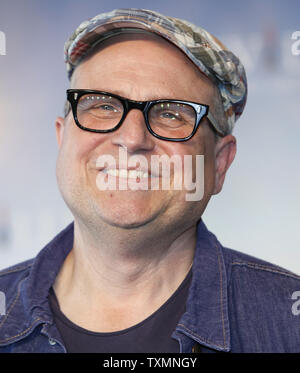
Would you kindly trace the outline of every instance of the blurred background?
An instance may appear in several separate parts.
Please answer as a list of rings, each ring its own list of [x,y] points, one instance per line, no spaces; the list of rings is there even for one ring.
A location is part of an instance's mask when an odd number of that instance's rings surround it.
[[[248,1],[186,0],[181,2],[172,0],[144,0],[132,1],[111,0],[107,2],[96,0],[0,0],[0,76],[0,269],[35,256],[45,244],[73,219],[59,193],[56,182],[55,167],[57,152],[54,121],[57,115],[62,115],[66,89],[68,85],[63,58],[63,46],[65,41],[81,22],[99,13],[117,8],[134,7],[150,9],[172,16],[182,18],[205,28],[216,36],[241,58],[246,68],[249,86],[248,102],[243,115],[237,123],[234,133],[237,138],[238,150],[236,158],[227,175],[222,193],[212,198],[203,218],[209,229],[214,232],[223,245],[269,261],[300,274],[300,166],[300,55],[294,54],[292,34],[300,28],[300,2],[296,0],[254,0]]]

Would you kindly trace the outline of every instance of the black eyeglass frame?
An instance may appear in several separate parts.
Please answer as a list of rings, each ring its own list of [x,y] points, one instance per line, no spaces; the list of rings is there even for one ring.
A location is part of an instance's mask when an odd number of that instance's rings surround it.
[[[67,95],[67,99],[70,103],[74,119],[77,126],[83,130],[91,132],[102,133],[108,133],[117,130],[122,124],[130,110],[135,109],[142,110],[147,129],[153,136],[159,139],[168,141],[179,142],[187,141],[194,136],[202,120],[206,115],[210,122],[215,120],[209,115],[209,106],[207,105],[189,101],[169,99],[164,99],[145,101],[136,101],[108,92],[95,90],[79,89],[69,89],[66,91]],[[148,113],[151,107],[155,104],[169,102],[183,104],[191,106],[194,109],[196,116],[195,124],[193,130],[190,135],[184,138],[172,138],[160,136],[153,131],[149,123],[148,117]],[[77,116],[77,106],[80,98],[87,94],[101,94],[113,97],[117,99],[122,103],[124,110],[123,114],[118,124],[111,129],[103,130],[87,128],[81,125]],[[212,124],[213,129],[218,132],[213,125]]]

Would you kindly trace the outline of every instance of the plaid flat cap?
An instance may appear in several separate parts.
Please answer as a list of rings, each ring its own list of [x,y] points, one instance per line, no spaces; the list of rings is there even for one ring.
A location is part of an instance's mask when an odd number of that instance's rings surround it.
[[[64,48],[66,64],[69,80],[76,67],[92,49],[102,41],[116,34],[124,32],[130,29],[139,29],[155,33],[168,40],[182,50],[186,55],[199,69],[203,73],[215,83],[219,90],[221,96],[227,123],[215,124],[216,129],[224,135],[231,133],[236,121],[241,115],[245,106],[247,97],[247,81],[245,71],[241,61],[214,36],[202,28],[181,19],[166,16],[154,11],[129,8],[131,9],[119,9],[97,15],[93,18],[81,23],[65,44]]]

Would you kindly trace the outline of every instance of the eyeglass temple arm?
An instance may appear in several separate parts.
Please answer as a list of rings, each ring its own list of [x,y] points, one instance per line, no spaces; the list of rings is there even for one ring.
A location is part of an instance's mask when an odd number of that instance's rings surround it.
[[[210,112],[208,112],[207,117],[208,119],[211,123],[214,128],[214,129],[218,134],[219,135],[222,137],[226,136],[226,132],[225,134],[220,127],[217,121]]]

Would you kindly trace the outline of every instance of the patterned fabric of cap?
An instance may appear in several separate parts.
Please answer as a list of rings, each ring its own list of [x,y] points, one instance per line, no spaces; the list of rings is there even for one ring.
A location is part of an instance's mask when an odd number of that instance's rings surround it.
[[[168,40],[182,50],[202,72],[212,80],[217,86],[221,96],[227,123],[216,129],[223,134],[228,134],[232,132],[235,123],[242,113],[247,100],[247,81],[244,68],[240,60],[231,52],[214,36],[202,28],[181,19],[165,16],[153,10],[132,9],[119,9],[97,15],[93,18],[82,22],[65,44],[64,51],[68,75],[70,79],[75,68],[80,62],[97,44],[103,40],[128,29],[140,29],[155,33]]]

